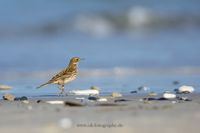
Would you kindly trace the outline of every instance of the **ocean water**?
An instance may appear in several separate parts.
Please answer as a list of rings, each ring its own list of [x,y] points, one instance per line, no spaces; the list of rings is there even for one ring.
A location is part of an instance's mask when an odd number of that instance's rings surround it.
[[[71,57],[78,56],[86,59],[79,65],[80,71],[80,75],[78,79],[65,87],[69,90],[76,89],[84,89],[94,85],[102,88],[102,92],[107,92],[118,91],[126,93],[136,89],[140,86],[149,86],[152,91],[159,91],[172,90],[179,86],[172,85],[173,80],[181,81],[179,85],[187,84],[195,86],[197,91],[199,91],[200,75],[200,55],[199,51],[200,47],[200,1],[196,0],[175,0],[171,1],[149,0],[87,0],[83,1],[79,0],[28,0],[30,1],[22,0],[20,2],[17,0],[0,0],[0,7],[0,83],[14,86],[11,92],[20,95],[24,94],[29,95],[50,94],[59,92],[54,84],[39,90],[35,90],[35,87],[51,78],[55,73],[65,67],[68,63]]]

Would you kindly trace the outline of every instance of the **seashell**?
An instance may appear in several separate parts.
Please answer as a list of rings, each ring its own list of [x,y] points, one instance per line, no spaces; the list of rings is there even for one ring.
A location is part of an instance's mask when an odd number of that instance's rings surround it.
[[[0,85],[0,90],[8,90],[12,89],[12,87],[7,85]]]
[[[7,93],[7,95],[6,93],[3,97],[4,100],[13,101],[14,101],[15,97],[15,96],[12,95]]]
[[[99,102],[105,102],[109,101],[105,98],[100,98],[96,100]]]
[[[26,104],[29,104],[29,102],[30,101],[26,100],[21,101]]]
[[[185,85],[178,88],[178,93],[192,93],[194,91],[194,87],[192,86],[187,86]]]
[[[176,94],[168,92],[164,92],[163,94],[163,98],[168,99],[172,99],[176,98]]]
[[[112,92],[111,96],[115,98],[116,97],[122,97],[122,94],[117,92]]]
[[[85,96],[94,95],[99,95],[99,90],[91,89],[87,90],[73,90],[69,92],[70,94],[77,95],[87,95]]]
[[[56,100],[54,101],[46,101],[46,103],[53,104],[64,104],[64,101]]]

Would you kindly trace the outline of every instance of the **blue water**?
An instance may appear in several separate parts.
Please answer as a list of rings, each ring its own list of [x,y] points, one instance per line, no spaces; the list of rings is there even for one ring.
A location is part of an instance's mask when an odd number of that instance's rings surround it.
[[[53,93],[57,92],[56,86],[52,85],[42,90],[35,92],[35,87],[49,79],[52,75],[52,71],[58,71],[66,66],[70,58],[74,56],[79,56],[86,59],[80,65],[80,71],[97,69],[100,70],[112,70],[116,68],[143,69],[162,69],[167,71],[170,67],[178,70],[185,67],[191,70],[200,67],[200,55],[199,51],[200,47],[200,1],[196,0],[176,0],[170,1],[150,0],[111,0],[107,1],[103,0],[85,0],[84,2],[80,0],[73,1],[59,0],[55,1],[51,0],[21,0],[20,2],[17,0],[1,0],[0,5],[0,84],[8,84],[14,87],[12,93],[20,94],[24,93],[28,94]],[[195,72],[183,75],[179,73],[178,75],[171,73],[167,75],[158,74],[126,75],[121,77],[113,75],[106,76],[80,77],[73,83],[69,84],[69,89],[81,89],[88,88],[93,85],[100,86],[104,92],[119,91],[124,92],[128,92],[142,85],[150,86],[155,91],[173,90],[176,86],[171,85],[174,80],[181,80],[181,84],[193,85],[199,88],[200,79],[199,72]],[[42,78],[37,74],[44,71],[51,71]],[[31,78],[30,74],[38,73]],[[12,77],[12,72],[18,73]],[[17,76],[22,73],[27,73],[22,76]]]

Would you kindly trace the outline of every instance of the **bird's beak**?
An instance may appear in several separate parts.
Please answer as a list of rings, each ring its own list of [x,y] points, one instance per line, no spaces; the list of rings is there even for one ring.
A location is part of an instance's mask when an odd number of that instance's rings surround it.
[[[81,61],[85,60],[85,58],[80,58]]]

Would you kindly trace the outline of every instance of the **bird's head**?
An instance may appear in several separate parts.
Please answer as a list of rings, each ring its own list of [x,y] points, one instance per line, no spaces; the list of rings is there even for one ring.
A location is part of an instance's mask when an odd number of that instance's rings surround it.
[[[72,59],[71,57],[70,64],[77,64],[82,60],[84,59],[77,57],[73,57]]]

